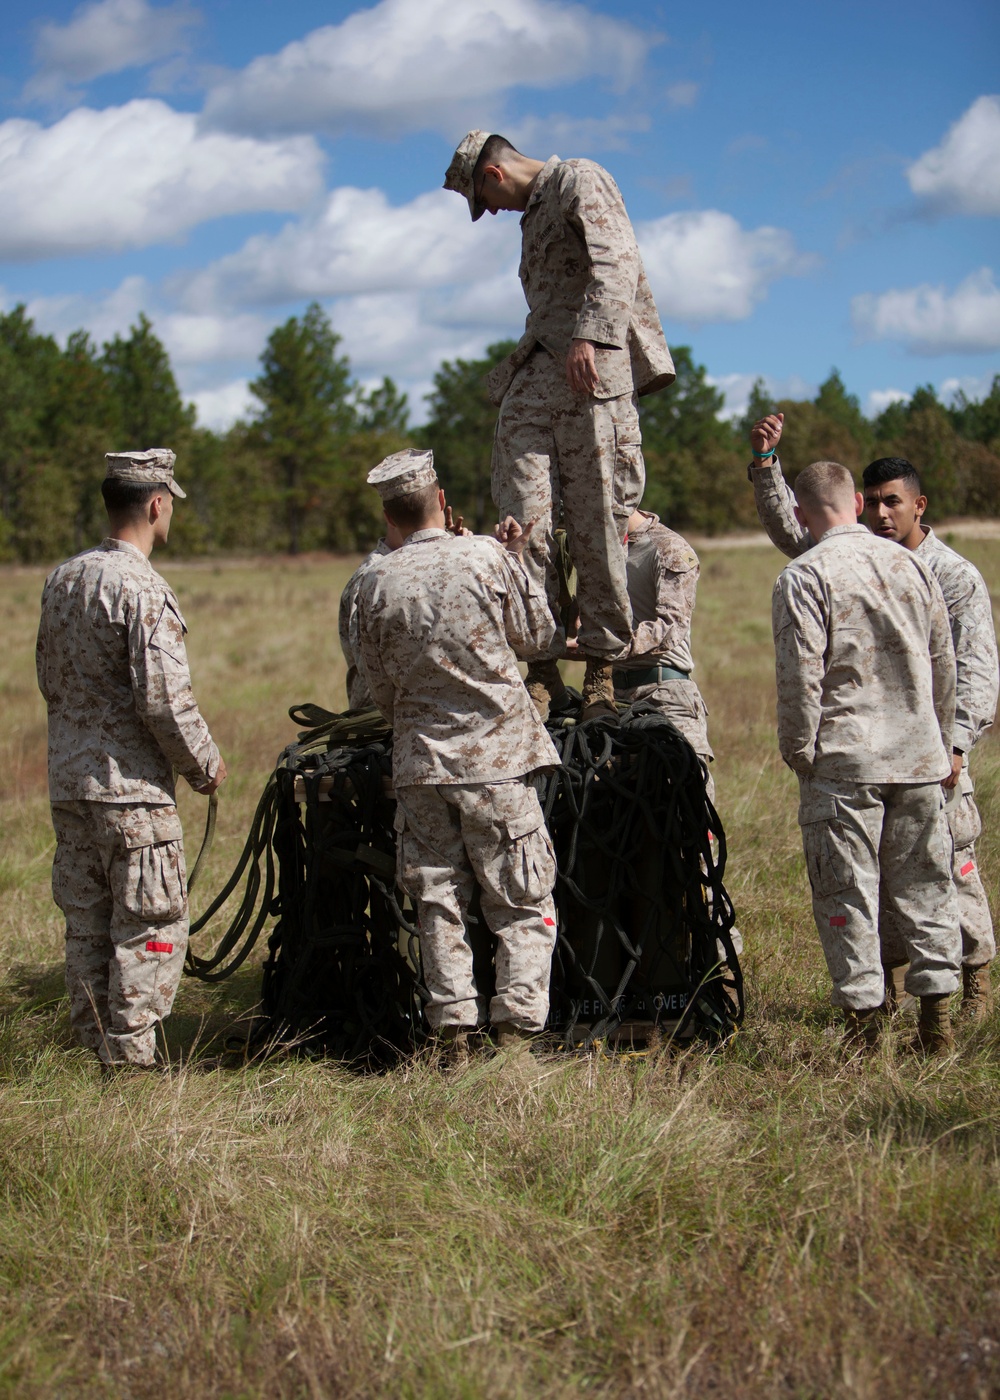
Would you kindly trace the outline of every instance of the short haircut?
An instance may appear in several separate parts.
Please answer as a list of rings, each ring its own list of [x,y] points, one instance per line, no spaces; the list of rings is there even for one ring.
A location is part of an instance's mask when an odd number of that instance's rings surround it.
[[[165,483],[153,484],[145,482],[137,482],[110,477],[104,479],[101,484],[102,495],[108,515],[116,517],[136,517],[142,513],[154,495],[161,494],[169,494],[170,487]]]
[[[420,527],[435,511],[438,506],[439,483],[436,482],[420,489],[387,499],[383,503],[384,512],[389,519],[403,531],[412,531]]]
[[[842,510],[853,506],[856,488],[850,471],[841,464],[831,461],[819,461],[811,464],[798,475],[794,484],[795,497],[801,509],[827,509]]]
[[[886,457],[874,461],[865,468],[862,479],[865,487],[873,487],[898,479],[903,481],[918,495],[922,494],[921,484],[918,472],[908,460],[895,457]]]
[[[474,185],[478,183],[479,178],[487,165],[499,164],[511,154],[516,155],[520,154],[507,138],[495,133],[487,137],[478,157],[473,172],[473,179]]]

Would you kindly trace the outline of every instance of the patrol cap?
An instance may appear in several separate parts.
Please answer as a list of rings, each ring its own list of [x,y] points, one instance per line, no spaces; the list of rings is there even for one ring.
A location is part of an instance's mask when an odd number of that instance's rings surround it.
[[[177,455],[167,447],[105,454],[106,468],[106,478],[151,485],[165,484],[174,496],[184,498],[186,494],[173,479],[173,471]]]
[[[433,462],[433,452],[429,450],[407,449],[392,454],[381,461],[367,476],[367,483],[375,487],[384,501],[438,484]]]
[[[467,134],[457,148],[445,176],[444,188],[458,192],[466,197],[469,204],[472,220],[477,221],[485,212],[486,206],[476,199],[474,185],[474,172],[480,154],[491,133],[476,128]]]

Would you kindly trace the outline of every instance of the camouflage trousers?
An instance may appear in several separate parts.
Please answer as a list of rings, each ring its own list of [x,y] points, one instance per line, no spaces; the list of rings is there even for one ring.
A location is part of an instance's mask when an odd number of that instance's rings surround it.
[[[715,785],[711,767],[714,755],[709,742],[707,728],[708,709],[696,681],[672,679],[653,684],[624,688],[616,687],[615,696],[620,703],[631,704],[643,701],[656,707],[684,737],[701,760],[705,776],[706,793],[710,802],[715,806]],[[730,933],[736,955],[742,954],[744,946],[742,936],[738,928],[734,926]],[[721,941],[717,946],[718,957],[724,961],[727,955]]]
[[[909,965],[905,980],[906,991],[915,996],[952,993],[958,986],[961,954],[957,901],[951,876],[951,841],[943,814],[943,794],[939,783],[871,785],[800,777],[800,825],[817,929],[834,986],[831,998],[833,1005],[858,1010],[878,1007],[885,998],[879,934],[880,904],[893,910]]]
[[[608,662],[626,654],[632,642],[632,615],[627,591],[624,545],[628,518],[641,500],[645,477],[635,396],[601,399],[574,394],[566,382],[564,364],[539,347],[517,373],[502,402],[494,442],[492,465],[492,494],[501,519],[510,514],[533,529],[521,559],[538,592],[546,592],[558,630],[547,656],[561,656],[566,641],[560,617],[554,536],[560,509],[577,575],[577,600],[581,624],[578,639],[581,655]]]
[[[108,1063],[154,1063],[156,1026],[169,1014],[180,979],[188,938],[188,906],[181,823],[174,806],[134,806],[78,801],[52,804],[56,843],[52,880],[54,900],[66,918],[66,977],[72,1027],[78,1041]]]
[[[958,785],[946,802],[945,811],[953,843],[952,873],[957,897],[962,941],[962,963],[971,967],[983,966],[994,958],[996,950],[992,919],[988,899],[979,874],[975,843],[981,833],[982,825],[966,760]],[[906,962],[905,946],[892,909],[883,907],[880,916],[883,962],[888,967],[900,966]]]
[[[525,1030],[541,1030],[548,1014],[551,962],[556,934],[555,909],[551,895],[557,867],[536,793],[523,778],[498,783],[427,786],[409,785],[397,788],[397,870],[400,885],[417,903],[423,980],[431,999],[425,1010],[431,1027],[484,1025],[487,1009],[473,978],[473,952],[467,930],[468,909],[478,880],[483,917],[496,939],[496,993],[488,1008],[491,1023],[510,1022]]]

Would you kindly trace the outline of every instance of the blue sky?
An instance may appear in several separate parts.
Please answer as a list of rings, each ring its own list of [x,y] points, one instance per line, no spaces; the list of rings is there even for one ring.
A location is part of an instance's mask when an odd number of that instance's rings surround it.
[[[923,383],[979,397],[1000,367],[1000,8],[994,3],[728,3],[701,6],[548,0],[383,0],[367,5],[266,0],[100,0],[90,4],[5,0],[0,56],[0,309],[26,301],[38,326],[61,337],[82,325],[101,341],[147,312],[169,349],[182,387],[208,425],[222,428],[249,405],[246,385],[270,328],[317,298],[328,310],[358,377],[372,382],[389,373],[408,391],[418,421],[436,365],[520,330],[525,308],[516,275],[519,235],[514,214],[471,224],[463,200],[439,188],[454,145],[472,125],[503,132],[530,155],[590,156],[610,168],[624,192],[669,341],[690,344],[736,412],[759,374],[777,395],[812,393],[834,364],[869,412]]]

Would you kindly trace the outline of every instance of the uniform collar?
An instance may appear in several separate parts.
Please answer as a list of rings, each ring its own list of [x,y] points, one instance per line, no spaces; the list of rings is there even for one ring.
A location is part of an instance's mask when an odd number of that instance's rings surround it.
[[[101,548],[103,549],[117,551],[127,553],[132,553],[146,563],[149,563],[148,557],[140,549],[129,542],[111,537],[107,537],[102,541]]]
[[[541,192],[553,173],[557,165],[561,163],[561,158],[554,154],[547,161],[537,176],[523,214],[520,221],[522,225],[531,209],[541,196]]]
[[[825,542],[829,538],[849,533],[858,533],[863,532],[870,535],[872,532],[868,530],[867,526],[857,523],[855,524],[846,524],[834,527],[830,529],[823,534],[821,542]]]
[[[408,536],[401,547],[404,548],[412,544],[428,541],[440,538],[449,538],[449,532],[443,529],[435,528],[429,528],[420,530],[414,532]]]

